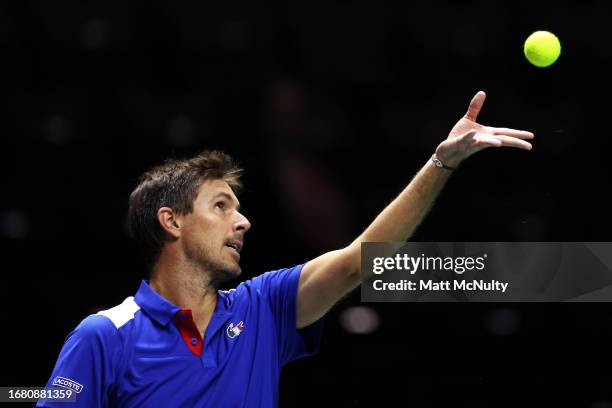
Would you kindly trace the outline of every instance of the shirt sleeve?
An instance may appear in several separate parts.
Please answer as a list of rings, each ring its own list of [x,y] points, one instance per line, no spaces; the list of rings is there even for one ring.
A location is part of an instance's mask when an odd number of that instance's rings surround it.
[[[318,350],[322,333],[323,319],[320,319],[312,324],[300,330],[296,329],[298,284],[303,264],[291,268],[268,272],[264,273],[261,277],[263,281],[262,286],[269,299],[273,311],[279,344],[280,362],[282,366],[294,360],[315,354]]]
[[[76,402],[68,403],[39,400],[37,407],[104,407],[109,406],[109,391],[114,379],[116,355],[120,350],[120,343],[117,330],[111,320],[104,316],[92,315],[83,320],[74,331],[70,333],[65,341],[46,388],[69,389],[76,393]]]

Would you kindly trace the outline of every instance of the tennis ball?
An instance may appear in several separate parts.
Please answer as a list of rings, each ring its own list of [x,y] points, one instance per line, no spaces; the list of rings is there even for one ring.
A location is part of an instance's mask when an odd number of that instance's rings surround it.
[[[538,67],[546,67],[552,65],[559,57],[561,50],[561,46],[557,37],[549,31],[536,31],[527,38],[524,45],[524,53],[528,61],[532,64]]]

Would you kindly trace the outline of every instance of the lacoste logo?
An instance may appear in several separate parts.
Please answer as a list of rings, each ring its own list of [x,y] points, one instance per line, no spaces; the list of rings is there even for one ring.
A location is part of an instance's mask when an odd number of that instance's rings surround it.
[[[56,376],[53,381],[52,385],[70,389],[76,392],[76,393],[80,393],[84,386],[70,379],[64,378],[65,377]]]
[[[236,337],[241,334],[241,333],[244,329],[244,325],[243,321],[241,321],[235,326],[234,327],[233,323],[230,323],[226,330],[228,337],[232,339]]]

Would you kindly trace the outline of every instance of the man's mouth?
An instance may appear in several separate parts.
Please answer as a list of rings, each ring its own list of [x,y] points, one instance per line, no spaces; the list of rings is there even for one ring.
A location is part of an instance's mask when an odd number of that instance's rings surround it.
[[[226,242],[226,246],[233,249],[234,250],[239,254],[241,251],[243,243],[239,241],[231,241],[227,243]]]

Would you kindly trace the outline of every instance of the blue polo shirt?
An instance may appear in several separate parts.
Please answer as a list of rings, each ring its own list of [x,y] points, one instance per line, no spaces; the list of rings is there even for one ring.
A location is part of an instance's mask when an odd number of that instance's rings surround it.
[[[228,291],[218,291],[217,303],[203,340],[194,324],[190,310],[182,310],[151,289],[146,281],[142,282],[136,295],[128,298],[118,306],[86,317],[66,339],[47,386],[71,389],[77,393],[75,404],[39,402],[38,406],[104,407],[108,406],[141,407],[272,407],[278,406],[278,387],[281,368],[292,360],[314,354],[318,348],[322,327],[322,319],[301,330],[296,330],[296,308],[298,281],[303,264],[292,268],[268,272],[242,283],[235,289]]]

